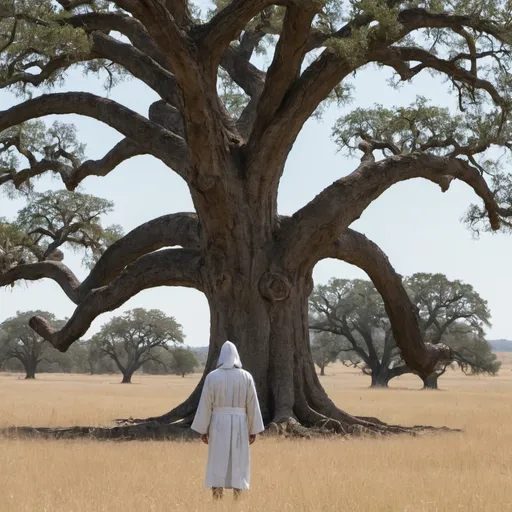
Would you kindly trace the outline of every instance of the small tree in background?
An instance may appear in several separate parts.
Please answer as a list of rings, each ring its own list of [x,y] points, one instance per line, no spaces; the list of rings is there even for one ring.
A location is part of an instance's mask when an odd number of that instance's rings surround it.
[[[383,300],[371,282],[363,280],[346,280],[333,278],[325,285],[317,285],[310,297],[310,325],[311,329],[337,340],[338,355],[344,364],[357,367],[372,377],[372,386],[386,386],[395,373],[392,369],[392,363],[399,352],[393,337],[390,323],[386,313]]]
[[[171,367],[171,371],[176,374],[184,378],[185,375],[193,373],[200,365],[199,361],[195,352],[188,348],[178,347],[171,350],[173,358],[173,362]]]
[[[123,376],[122,383],[131,383],[132,375],[144,364],[150,361],[163,365],[156,348],[169,350],[173,346],[183,342],[184,338],[182,327],[173,317],[169,317],[159,310],[148,310],[137,308],[117,317],[113,318],[101,328],[100,332],[92,338],[92,343],[98,351],[107,357],[112,359]]]
[[[404,284],[413,303],[417,308],[420,326],[424,339],[434,345],[442,343],[447,345],[455,352],[453,362],[458,362],[463,369],[483,373],[495,374],[499,367],[494,371],[495,365],[490,362],[488,354],[493,351],[484,337],[484,328],[490,326],[490,313],[487,303],[474,289],[471,285],[457,280],[449,280],[444,274],[433,274],[417,273],[406,279]],[[424,389],[438,389],[438,379],[451,365],[449,360],[438,364],[430,375],[423,379]],[[405,364],[402,359],[399,366]]]
[[[432,374],[427,378],[423,380],[424,389],[438,390],[438,379],[445,374],[449,367],[453,369],[458,366],[463,372],[475,375],[487,374],[492,376],[496,375],[501,367],[501,363],[493,351],[489,342],[484,338],[482,334],[467,329],[467,326],[462,323],[453,325],[443,337],[443,343],[453,349],[454,353],[454,360],[451,362],[446,362],[438,365]],[[401,359],[399,364],[404,364]],[[405,373],[413,373],[409,371]]]
[[[35,379],[35,377],[38,365],[53,348],[28,325],[29,319],[35,315],[40,315],[50,321],[60,324],[64,322],[59,322],[53,314],[43,311],[28,311],[26,312],[18,312],[17,315],[6,320],[0,325],[0,355],[4,361],[14,359],[20,362],[26,373],[26,379]]]
[[[311,349],[314,363],[319,367],[321,376],[325,376],[325,368],[330,364],[336,361],[344,346],[343,341],[339,336],[330,332],[321,332],[312,335]]]

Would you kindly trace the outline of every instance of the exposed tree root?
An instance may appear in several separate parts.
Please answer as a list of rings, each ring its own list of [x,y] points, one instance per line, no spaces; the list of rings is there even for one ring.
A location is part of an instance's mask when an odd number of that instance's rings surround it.
[[[126,441],[137,440],[193,440],[199,436],[186,425],[165,425],[154,422],[148,422],[135,425],[131,425],[111,427],[88,427],[76,426],[65,428],[15,427],[0,429],[0,436],[20,438],[20,437],[31,438],[56,439],[71,439],[86,438],[94,440]]]
[[[0,436],[15,438],[70,439],[86,438],[94,440],[124,441],[139,440],[175,440],[188,441],[197,439],[199,435],[190,429],[190,423],[188,419],[181,422],[170,424],[163,424],[156,421],[126,424],[113,427],[85,427],[77,426],[66,428],[12,427],[0,429]],[[327,418],[314,425],[306,427],[293,418],[270,423],[263,434],[265,436],[277,436],[287,438],[306,439],[332,437],[375,437],[405,434],[414,436],[431,433],[446,433],[461,432],[461,430],[444,427],[419,426],[407,427],[362,421],[355,423],[349,423]]]
[[[375,423],[363,422],[355,424],[350,424],[328,418],[311,427],[305,427],[298,422],[293,418],[277,423],[273,422],[269,424],[264,435],[282,436],[292,438],[310,438],[342,436],[347,437],[377,437],[403,434],[417,436],[421,434],[436,433],[449,433],[462,432],[458,429],[451,429],[447,427],[418,426],[408,427],[384,424],[383,422]]]

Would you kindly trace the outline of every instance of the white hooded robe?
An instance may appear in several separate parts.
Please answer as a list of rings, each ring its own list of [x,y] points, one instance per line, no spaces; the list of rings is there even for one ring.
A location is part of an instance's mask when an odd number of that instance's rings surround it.
[[[249,489],[250,475],[249,436],[258,434],[264,430],[257,394],[252,376],[241,368],[241,362],[235,345],[228,341],[222,346],[217,368],[206,377],[199,405],[191,428],[199,434],[209,434],[209,448],[205,487],[231,488],[245,490]]]

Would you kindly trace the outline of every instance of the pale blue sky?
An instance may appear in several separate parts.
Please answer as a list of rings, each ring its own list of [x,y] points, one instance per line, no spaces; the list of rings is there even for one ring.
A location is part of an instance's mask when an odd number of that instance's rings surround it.
[[[468,205],[475,200],[474,193],[464,184],[455,182],[446,194],[442,194],[438,186],[422,179],[396,185],[375,202],[353,226],[377,243],[386,252],[397,271],[403,275],[419,272],[443,272],[450,278],[469,282],[489,302],[493,325],[489,332],[489,338],[512,338],[512,326],[509,320],[508,290],[512,288],[512,275],[509,271],[512,248],[512,236],[484,234],[477,242],[460,221]],[[127,231],[153,218],[167,213],[193,210],[189,193],[183,181],[153,157],[138,157],[125,163],[105,178],[87,178],[80,189],[115,202],[115,211],[105,219],[106,223],[120,224]],[[281,214],[291,214],[310,200],[326,186],[355,168],[357,161],[337,152],[331,137],[331,127],[341,111],[333,106],[326,111],[321,122],[312,119],[306,124],[291,153],[280,188],[279,207]],[[160,288],[140,293],[115,312],[102,315],[93,324],[87,336],[91,335],[111,316],[135,307],[158,308],[175,317],[184,327],[188,344],[195,346],[208,345],[209,317],[206,299],[199,292],[178,288]],[[454,100],[447,95],[447,85],[425,74],[399,90],[389,88],[386,81],[390,73],[373,68],[360,72],[354,80],[354,102],[346,108],[368,107],[377,101],[387,106],[408,104],[418,95],[424,95],[436,104],[451,105]],[[38,281],[0,290],[0,321],[15,314],[17,310],[45,309],[60,317],[71,315],[75,308],[56,284],[50,281]],[[83,142],[87,144],[87,157],[100,157],[120,139],[119,134],[94,120],[76,116],[60,116],[64,121],[76,123]],[[112,98],[145,115],[149,105],[156,96],[137,80],[131,80],[118,86],[111,94]],[[326,260],[316,266],[314,276],[316,283],[325,282],[332,276],[352,278],[365,276],[357,269],[341,262]],[[77,73],[70,74],[65,90],[85,90],[105,95],[101,81]],[[24,201],[10,201],[0,195],[0,216],[13,218]],[[79,256],[66,252],[65,261],[81,279],[86,275]],[[58,179],[45,178],[36,185],[39,191],[63,187]],[[0,109],[5,110],[17,99],[4,92],[0,94]]]

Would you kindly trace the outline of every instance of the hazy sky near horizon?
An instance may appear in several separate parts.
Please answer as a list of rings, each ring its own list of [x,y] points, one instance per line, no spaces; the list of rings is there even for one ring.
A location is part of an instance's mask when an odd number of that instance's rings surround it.
[[[512,338],[508,292],[512,287],[512,275],[509,264],[512,253],[512,236],[501,234],[484,234],[476,241],[460,220],[469,205],[478,199],[470,188],[456,181],[444,195],[438,186],[424,180],[413,180],[394,186],[372,204],[352,227],[364,233],[384,250],[397,271],[403,275],[419,272],[442,272],[452,279],[459,279],[471,284],[489,304],[493,324],[488,333],[489,338]],[[448,85],[429,75],[421,75],[411,84],[396,90],[389,87],[386,80],[392,75],[388,71],[370,68],[361,72],[352,80],[354,101],[343,109],[333,106],[327,109],[321,121],[311,120],[305,125],[290,155],[280,187],[279,208],[281,214],[290,215],[309,201],[324,188],[356,167],[358,160],[339,153],[331,137],[332,126],[339,115],[357,107],[369,107],[377,102],[386,106],[410,104],[418,94],[425,96],[435,104],[453,106],[456,99],[448,95]],[[121,224],[126,232],[151,219],[168,213],[193,210],[190,194],[182,179],[160,162],[151,157],[137,157],[123,164],[104,178],[89,177],[79,189],[115,202],[115,210],[104,220],[105,224]],[[140,293],[114,312],[101,315],[92,325],[86,336],[91,335],[112,316],[135,307],[158,308],[173,316],[183,325],[187,344],[197,346],[208,344],[209,316],[206,298],[197,291],[179,288],[158,288]],[[74,307],[55,282],[44,280],[0,289],[0,322],[20,311],[44,309],[60,317],[71,317]],[[87,144],[87,157],[101,158],[121,137],[118,133],[94,120],[78,116],[58,116],[62,121],[76,123],[82,141]],[[144,115],[156,96],[137,80],[128,80],[116,87],[109,96]],[[332,260],[318,263],[314,273],[315,283],[325,282],[332,276],[349,278],[366,277],[361,271],[347,264]],[[63,90],[84,90],[103,95],[102,80],[72,72]],[[8,199],[0,194],[0,217],[14,218],[24,201]],[[81,265],[81,256],[66,251],[64,262],[83,280],[87,272]],[[46,177],[37,183],[37,191],[64,188],[60,180]],[[3,91],[0,95],[0,109],[4,110],[16,103],[16,98]]]

